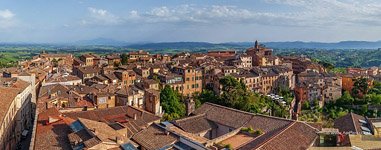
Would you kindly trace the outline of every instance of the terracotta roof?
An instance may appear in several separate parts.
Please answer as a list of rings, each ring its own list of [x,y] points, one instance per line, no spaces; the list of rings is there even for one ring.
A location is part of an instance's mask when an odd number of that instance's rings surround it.
[[[110,80],[117,80],[118,79],[114,73],[110,74],[104,74],[104,76]]]
[[[301,149],[308,149],[315,141],[317,137],[318,139],[317,129],[313,128],[307,124],[302,122],[295,122],[286,129],[269,140],[257,148],[258,149],[268,150],[269,149],[275,150],[294,149],[294,150]]]
[[[123,87],[120,89],[116,91],[116,94],[129,96],[131,95],[135,95],[139,94],[139,91],[142,91],[140,89],[134,86],[130,86],[128,87]]]
[[[127,122],[133,122],[138,125],[136,126],[142,127],[146,126],[150,123],[160,120],[160,117],[154,115],[154,114],[135,108],[131,106],[120,106],[116,107],[110,108],[85,111],[77,112],[72,112],[62,113],[65,115],[70,118],[75,119],[81,118],[108,123],[111,123],[120,122],[123,124]],[[138,119],[134,120],[134,114],[136,114],[137,118]]]
[[[0,108],[0,123],[2,123],[7,112],[8,112],[9,108],[17,95],[26,89],[30,84],[17,78],[0,78],[0,98],[1,96],[0,103],[1,103]],[[3,83],[9,83],[5,85]]]
[[[147,128],[148,129],[143,130],[132,137],[133,140],[143,147],[149,150],[156,150],[164,147],[170,145],[174,144],[178,139],[176,136],[171,133],[166,133],[169,132],[155,124],[152,125]]]
[[[175,124],[181,128],[185,131],[190,132],[199,128],[203,129],[207,129],[200,119],[204,115],[206,119],[214,122],[219,124],[235,128],[246,127],[251,127],[255,130],[263,131],[263,134],[249,141],[244,144],[241,143],[239,149],[258,149],[256,148],[265,149],[308,149],[318,136],[317,134],[318,130],[312,126],[308,125],[307,123],[281,118],[257,114],[250,113],[214,104],[209,103],[205,103],[192,114],[198,115],[193,117],[188,117],[191,121],[184,119],[179,120],[179,122],[186,122],[190,124],[179,125],[175,120]],[[199,127],[193,127],[195,126],[201,126]]]
[[[158,84],[158,82],[152,79],[144,79],[143,82],[149,84]]]
[[[83,129],[77,132],[71,133],[67,135],[69,140],[69,141],[74,142],[81,142],[89,140],[94,137],[91,135],[89,135],[91,134],[87,132],[86,129]]]
[[[94,58],[97,57],[93,54],[84,54],[80,57],[90,58]]]
[[[38,115],[38,119],[37,123],[35,139],[35,149],[55,149],[60,150],[58,149],[67,150],[71,150],[70,142],[69,141],[67,137],[67,135],[71,133],[71,128],[67,125],[73,121],[73,120],[66,118],[61,118],[57,121],[47,125],[45,125],[45,123],[49,117],[49,116],[53,117],[58,118],[60,114],[57,109],[53,108],[52,108],[45,110]]]
[[[334,123],[334,127],[338,129],[339,129],[340,132],[351,132],[355,134],[362,134],[361,123],[360,124],[359,120],[363,120],[366,121],[366,119],[362,116],[352,113],[348,113],[348,114],[335,120]]]
[[[52,84],[54,85],[49,85],[41,87],[39,94],[39,97],[48,96],[50,92],[51,93],[55,93],[59,91],[61,91],[61,94],[68,94],[65,92],[69,91],[69,88],[67,86],[60,84]]]
[[[277,135],[286,129],[289,126],[284,126],[286,127],[277,128],[277,129],[266,132],[265,132],[261,135],[257,137],[251,141],[246,143],[247,144],[242,145],[238,148],[237,149],[247,150],[248,149],[254,149],[270,139]]]
[[[70,88],[69,89],[74,91],[80,94],[82,94],[95,93],[99,91],[96,88],[82,85],[67,85],[66,87]]]
[[[252,127],[255,130],[260,130],[264,132],[265,133],[281,128],[283,128],[291,124],[294,121],[282,118],[274,117],[263,115],[256,115],[244,126],[248,127]]]
[[[213,130],[211,129],[216,127],[216,125],[211,121],[207,120],[205,115],[198,115],[196,116],[189,117],[182,119],[181,119],[174,121],[174,124],[183,130],[187,132],[193,133],[195,134],[203,132],[210,130]]]
[[[97,73],[100,72],[101,69],[95,66],[88,66],[84,67],[77,67],[79,71],[80,71],[85,74],[93,73]]]
[[[241,132],[231,137],[220,142],[223,146],[224,145],[230,144],[231,145],[233,149],[237,149],[241,147],[240,146],[244,145],[251,141],[258,136],[254,135],[252,135],[245,133]]]
[[[101,75],[97,75],[93,77],[94,80],[101,81],[102,82],[108,80],[105,76]]]
[[[54,76],[46,80],[47,83],[62,82],[73,81],[77,80],[81,80],[79,77],[71,75],[66,76],[58,75],[59,76]]]
[[[87,119],[81,118],[77,119],[82,123],[83,126],[91,131],[91,135],[95,135],[100,141],[105,142],[114,142],[116,141],[116,137],[121,140],[126,140],[124,136],[124,135],[119,134],[118,132],[105,123]]]
[[[0,112],[0,122],[3,122],[5,116],[9,109],[9,108],[17,95],[19,94],[19,89],[15,88],[10,88],[0,87],[0,95],[1,99]]]
[[[135,51],[129,52],[129,55],[148,55],[149,53],[145,51],[141,50],[137,51]]]
[[[108,55],[107,54],[106,59],[120,59],[121,57],[120,56],[116,54],[111,54],[113,55]]]
[[[226,107],[210,103],[204,103],[201,107],[196,110],[196,111],[192,113],[198,115],[202,114],[206,114],[207,119],[220,124],[223,124],[230,127],[237,128],[241,127],[247,123],[252,118],[253,114],[246,112]]]
[[[15,88],[19,89],[21,91],[28,87],[31,84],[27,82],[20,79],[13,77],[15,78],[0,78],[0,87],[4,87]],[[6,84],[7,83],[9,84]]]

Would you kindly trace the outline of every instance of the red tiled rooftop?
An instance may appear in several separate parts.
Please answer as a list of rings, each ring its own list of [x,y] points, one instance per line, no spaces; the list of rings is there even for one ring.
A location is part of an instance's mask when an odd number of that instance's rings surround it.
[[[40,150],[60,149],[65,150],[70,150],[71,148],[67,135],[71,133],[71,128],[67,125],[73,122],[71,118],[60,117],[60,114],[57,109],[53,108],[51,108],[44,111],[39,114],[37,124],[35,138],[35,143],[34,148]],[[48,120],[49,116],[56,118],[60,119],[59,120],[50,124],[46,125],[45,126],[45,122]]]

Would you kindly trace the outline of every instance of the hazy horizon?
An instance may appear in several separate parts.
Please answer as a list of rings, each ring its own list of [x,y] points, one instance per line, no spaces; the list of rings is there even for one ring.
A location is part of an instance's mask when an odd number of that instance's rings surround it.
[[[0,44],[33,44],[62,45],[68,44],[69,45],[78,44],[80,45],[84,43],[89,43],[93,42],[94,43],[98,43],[95,41],[99,41],[99,43],[104,43],[104,41],[111,41],[111,43],[115,42],[119,42],[123,43],[127,45],[141,44],[145,44],[166,43],[182,43],[180,42],[189,43],[203,43],[220,44],[224,44],[233,43],[231,44],[238,43],[254,43],[255,41],[256,40],[248,41],[224,41],[220,42],[200,41],[138,41],[132,42],[115,39],[109,38],[94,38],[92,39],[87,39],[74,41],[70,41],[50,42],[34,42],[16,41],[6,42],[0,41]],[[381,42],[381,40],[366,41],[360,40],[352,40],[332,41],[327,41],[329,42],[321,41],[304,41],[300,40],[290,41],[263,41],[257,40],[261,43],[285,43],[289,42],[291,43],[295,42],[310,43],[334,44],[342,42]],[[111,44],[109,45],[114,45],[112,44]]]

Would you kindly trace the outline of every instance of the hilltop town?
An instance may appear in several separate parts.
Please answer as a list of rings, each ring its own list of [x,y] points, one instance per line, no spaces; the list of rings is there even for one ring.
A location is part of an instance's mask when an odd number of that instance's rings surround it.
[[[41,53],[28,60],[18,62],[17,67],[1,68],[0,87],[1,104],[0,109],[0,149],[110,149],[132,150],[137,149],[149,150],[164,149],[184,150],[221,149],[332,149],[338,148],[381,149],[381,111],[381,71],[378,67],[362,68],[346,68],[344,72],[335,72],[324,63],[315,61],[305,56],[275,56],[272,49],[256,41],[254,45],[243,52],[232,50],[214,50],[203,53],[152,54],[143,50],[121,53],[112,53],[105,55],[89,53],[76,57],[72,54],[64,53]]]

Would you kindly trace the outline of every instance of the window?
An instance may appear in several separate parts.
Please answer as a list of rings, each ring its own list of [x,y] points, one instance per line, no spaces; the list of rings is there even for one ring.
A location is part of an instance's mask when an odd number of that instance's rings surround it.
[[[103,104],[107,102],[106,97],[100,97],[102,98],[98,98],[98,100],[99,104]]]
[[[192,84],[192,88],[195,88],[195,86],[196,85]]]
[[[188,78],[186,78],[186,81],[190,81],[190,79]]]

